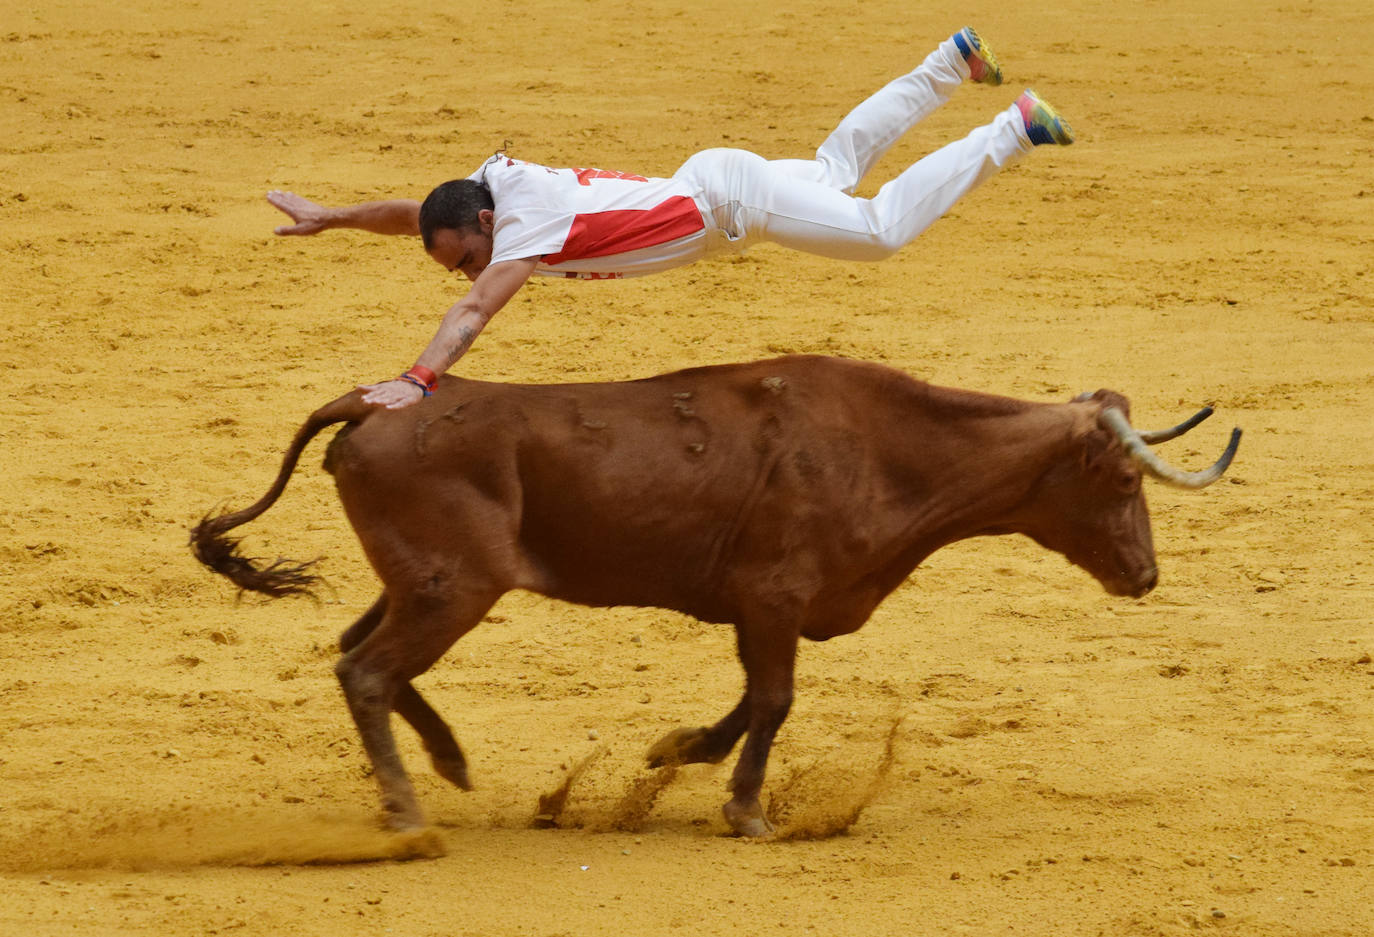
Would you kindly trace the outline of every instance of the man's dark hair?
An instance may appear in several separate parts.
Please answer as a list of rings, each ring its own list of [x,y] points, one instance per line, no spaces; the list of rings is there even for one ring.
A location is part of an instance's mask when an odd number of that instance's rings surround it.
[[[444,228],[456,230],[475,230],[479,228],[478,212],[495,208],[488,186],[471,179],[459,179],[444,182],[432,190],[422,203],[419,215],[420,232],[425,249],[431,249],[435,231]]]

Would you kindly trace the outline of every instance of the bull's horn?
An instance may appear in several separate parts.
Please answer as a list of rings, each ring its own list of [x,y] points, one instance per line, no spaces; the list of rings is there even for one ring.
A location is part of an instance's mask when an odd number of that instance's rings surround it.
[[[1207,406],[1187,420],[1169,429],[1153,431],[1138,431],[1140,438],[1146,443],[1151,445],[1168,441],[1177,437],[1187,432],[1209,417],[1214,412],[1212,407]]]
[[[1175,486],[1190,488],[1202,488],[1218,480],[1229,466],[1237,450],[1241,435],[1240,428],[1233,429],[1229,444],[1220,458],[1208,469],[1196,472],[1187,472],[1168,465],[1151,450],[1142,435],[1132,427],[1120,410],[1114,407],[1105,407],[1100,413],[1100,421],[1118,436],[1131,458],[1145,471],[1152,476]],[[1196,416],[1182,426],[1194,425],[1206,416]],[[1173,429],[1162,433],[1174,433]]]
[[[1187,432],[1206,419],[1215,411],[1209,406],[1204,408],[1192,417],[1176,426],[1166,430],[1150,431],[1136,431],[1143,441],[1151,445],[1167,441],[1177,437]],[[1094,398],[1093,392],[1082,392],[1074,398],[1072,402],[1088,402]]]

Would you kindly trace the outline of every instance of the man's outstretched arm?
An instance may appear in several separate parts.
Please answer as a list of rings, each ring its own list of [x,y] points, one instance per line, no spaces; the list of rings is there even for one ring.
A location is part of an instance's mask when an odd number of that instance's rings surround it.
[[[434,337],[416,361],[417,365],[439,375],[446,371],[467,352],[485,326],[533,274],[539,257],[494,263],[483,270],[465,296],[452,306],[445,315]],[[367,392],[363,398],[364,403],[396,409],[412,405],[425,397],[422,388],[403,377],[370,385],[360,385]]]
[[[267,201],[290,217],[295,224],[275,227],[276,235],[312,235],[329,228],[352,228],[384,235],[419,235],[419,216],[420,202],[408,199],[381,200],[333,208],[323,206],[290,192],[274,190],[267,192]]]

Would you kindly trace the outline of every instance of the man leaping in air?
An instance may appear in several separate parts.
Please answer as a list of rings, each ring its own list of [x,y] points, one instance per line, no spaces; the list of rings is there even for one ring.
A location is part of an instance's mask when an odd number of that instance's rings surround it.
[[[470,177],[440,184],[423,201],[392,199],[329,209],[289,192],[271,191],[266,198],[295,222],[275,229],[278,235],[311,235],[330,228],[353,228],[381,234],[419,235],[428,254],[446,269],[463,273],[473,283],[467,294],[448,309],[434,337],[411,369],[395,379],[365,386],[364,402],[393,409],[413,405],[433,390],[438,377],[463,356],[486,325],[533,274],[586,279],[609,279],[657,272],[766,241],[829,258],[872,261],[887,257],[919,235],[966,193],[1038,144],[1072,144],[1072,130],[1051,106],[1029,89],[990,122],[916,162],[866,200],[851,195],[860,180],[897,139],[941,104],[966,80],[997,86],[1003,77],[993,53],[972,28],[964,28],[939,45],[916,70],[892,81],[849,113],[811,159],[770,160],[740,149],[710,149],[691,156],[669,179],[584,168],[554,169],[496,153]]]

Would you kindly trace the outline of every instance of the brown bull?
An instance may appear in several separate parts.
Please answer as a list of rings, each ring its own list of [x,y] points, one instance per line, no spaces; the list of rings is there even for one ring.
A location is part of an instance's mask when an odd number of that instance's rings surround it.
[[[1158,581],[1141,472],[1178,485],[1198,488],[1218,479],[1237,450],[1239,429],[1214,467],[1192,474],[1166,466],[1147,446],[1191,429],[1210,409],[1172,430],[1142,434],[1130,428],[1126,398],[1107,390],[1059,404],[1034,403],[932,386],[880,365],[803,355],[745,364],[694,369],[631,382],[547,386],[494,384],[450,377],[421,405],[395,412],[366,407],[356,391],[318,409],[297,432],[270,492],[250,508],[202,520],[190,537],[198,559],[240,586],[274,596],[307,591],[315,580],[304,563],[260,565],[240,555],[228,531],[259,516],[280,496],[305,445],[325,426],[347,420],[325,455],[347,515],[383,585],[382,597],[343,635],[337,673],[378,781],[390,824],[402,830],[423,826],[423,816],[396,749],[388,717],[395,710],[420,733],[440,775],[468,789],[466,760],[448,727],[411,685],[505,593],[517,588],[591,606],[656,606],[735,626],[747,685],[740,703],[712,727],[680,728],[652,746],[650,764],[720,762],[747,732],[724,811],[729,824],[742,835],[761,835],[771,828],[758,801],[770,745],[792,702],[794,658],[799,637],[820,640],[855,631],[924,558],[944,545],[978,535],[1022,533],[1087,570],[1113,595],[1142,596]]]

